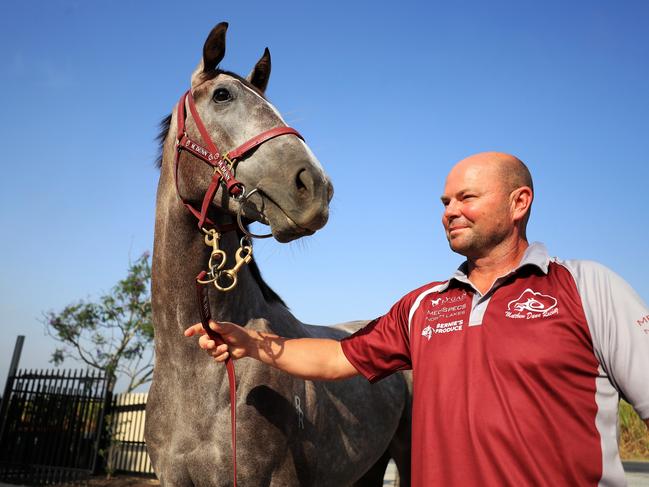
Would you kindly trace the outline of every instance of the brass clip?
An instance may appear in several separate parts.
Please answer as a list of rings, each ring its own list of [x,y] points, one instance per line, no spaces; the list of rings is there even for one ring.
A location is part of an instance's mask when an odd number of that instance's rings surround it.
[[[236,262],[233,268],[226,270],[219,270],[217,274],[217,278],[213,281],[215,286],[218,290],[226,292],[231,290],[236,286],[238,278],[238,273],[241,268],[252,260],[252,247],[249,245],[244,245],[238,249],[235,255]],[[230,281],[230,285],[221,285],[219,282],[222,276],[226,276]]]
[[[202,280],[198,280],[199,283],[204,284],[208,284],[216,281],[219,272],[225,265],[227,256],[225,252],[219,248],[219,243],[221,236],[216,230],[203,228],[201,229],[205,234],[204,241],[205,245],[213,248],[208,262],[208,268],[207,273],[210,279]]]
[[[201,228],[205,235],[204,240],[205,245],[211,247],[212,251],[208,263],[208,269],[207,274],[210,279],[196,280],[202,284],[206,284],[213,283],[218,290],[226,292],[232,290],[237,284],[238,279],[237,276],[241,268],[252,260],[253,254],[252,246],[249,240],[244,237],[241,239],[240,246],[235,255],[235,266],[231,269],[223,269],[226,263],[227,255],[224,250],[220,249],[219,244],[221,236],[216,230]],[[226,283],[221,283],[224,278]]]

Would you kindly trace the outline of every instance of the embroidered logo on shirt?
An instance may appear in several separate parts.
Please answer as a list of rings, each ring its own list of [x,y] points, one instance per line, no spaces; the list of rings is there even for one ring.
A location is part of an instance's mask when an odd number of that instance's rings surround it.
[[[465,300],[467,296],[467,292],[462,292],[461,294],[448,296],[444,296],[433,299],[430,300],[431,305],[434,306],[449,304],[457,303],[461,302]]]
[[[426,326],[422,331],[422,335],[428,340],[430,340],[433,334],[441,334],[461,331],[463,327],[464,320],[457,320],[449,322],[441,323],[437,323],[433,329],[430,325]]]
[[[442,296],[435,299],[430,299],[430,304],[426,312],[426,321],[437,321],[440,319],[448,319],[454,317],[458,317],[466,313],[465,312],[467,307],[467,292],[462,292],[461,294],[450,296]]]
[[[423,329],[422,334],[427,340],[430,340],[432,336],[433,331],[430,325],[428,325]]]
[[[507,318],[527,319],[531,319],[550,316],[558,313],[557,303],[557,299],[549,295],[546,295],[528,288],[516,299],[509,302],[505,314]]]
[[[462,320],[457,320],[449,322],[441,323],[437,323],[435,330],[435,333],[439,334],[440,333],[447,333],[460,331],[462,330],[464,321]]]

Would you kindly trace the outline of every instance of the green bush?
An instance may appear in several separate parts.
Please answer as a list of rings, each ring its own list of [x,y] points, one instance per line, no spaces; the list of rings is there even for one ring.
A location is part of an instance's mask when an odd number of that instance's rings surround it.
[[[632,407],[624,401],[620,401],[619,410],[620,439],[619,444],[620,455],[623,460],[649,461],[649,433],[645,424],[638,416]]]

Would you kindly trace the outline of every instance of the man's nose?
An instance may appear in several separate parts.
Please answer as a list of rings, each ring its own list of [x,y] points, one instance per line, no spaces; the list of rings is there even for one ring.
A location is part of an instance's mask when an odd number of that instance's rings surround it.
[[[444,211],[444,215],[443,213],[444,218],[449,219],[460,215],[460,206],[458,201],[456,200],[450,200],[446,205]]]

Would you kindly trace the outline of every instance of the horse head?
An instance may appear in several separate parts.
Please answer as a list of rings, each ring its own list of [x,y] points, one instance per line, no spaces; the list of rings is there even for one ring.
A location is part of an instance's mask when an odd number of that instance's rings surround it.
[[[314,154],[299,136],[288,133],[270,139],[248,151],[234,162],[232,169],[236,179],[241,182],[250,196],[238,199],[230,197],[222,184],[211,202],[212,206],[232,215],[239,213],[249,221],[258,221],[270,226],[272,234],[279,242],[287,242],[313,233],[324,226],[328,218],[328,206],[333,194],[333,186]],[[214,144],[223,153],[238,147],[266,131],[287,126],[279,112],[264,96],[271,70],[271,56],[267,48],[248,76],[244,77],[218,68],[225,54],[227,23],[220,23],[211,31],[204,45],[202,59],[191,78],[191,94],[197,113]],[[199,162],[194,155],[183,151],[178,164],[177,181],[178,192],[184,200],[193,202],[199,206],[212,177],[211,168]],[[186,130],[189,137],[201,141],[201,135],[192,114],[187,113]]]

